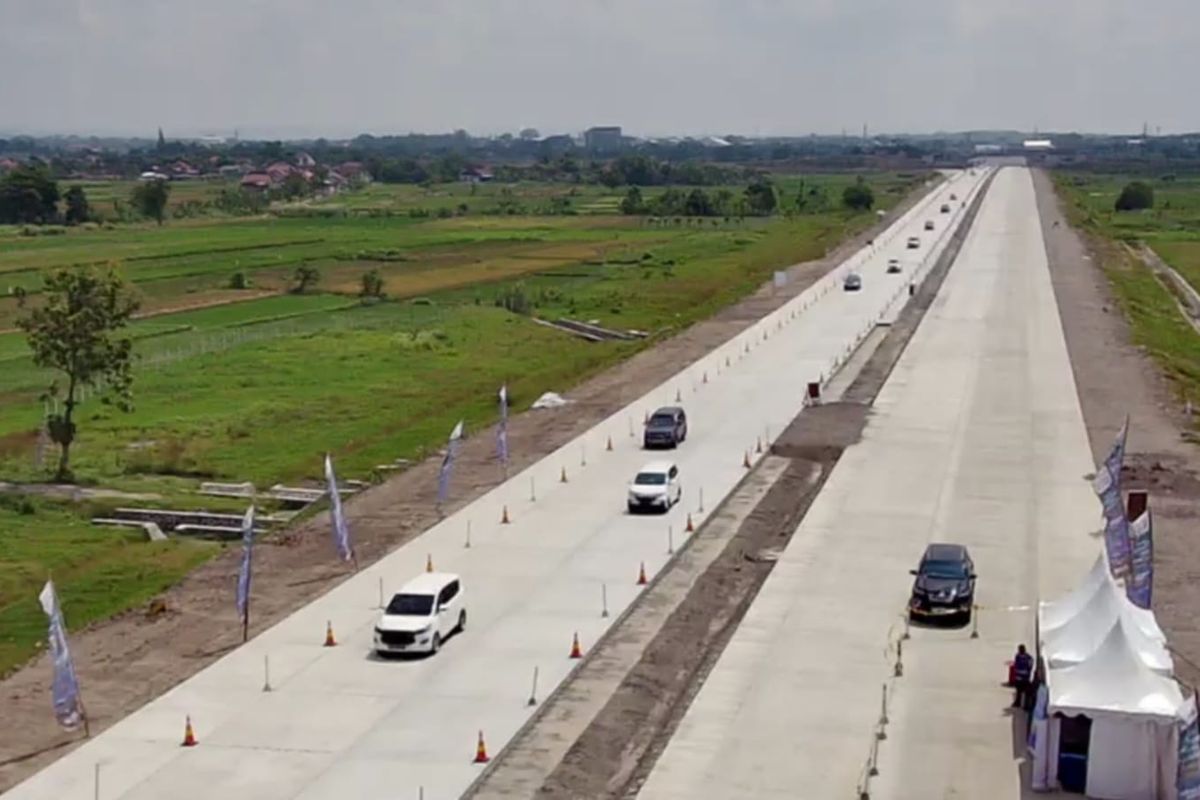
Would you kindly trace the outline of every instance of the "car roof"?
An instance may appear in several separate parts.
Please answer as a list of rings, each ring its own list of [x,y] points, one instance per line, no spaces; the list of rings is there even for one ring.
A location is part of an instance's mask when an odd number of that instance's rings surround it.
[[[432,594],[441,590],[444,586],[453,581],[460,580],[459,575],[441,572],[424,573],[404,584],[398,594]]]
[[[927,546],[923,559],[925,560],[952,561],[962,560],[969,557],[965,546],[957,544],[941,543],[932,543]]]
[[[664,415],[669,414],[673,415],[683,413],[683,408],[676,406],[665,406],[657,409],[652,416]]]
[[[650,472],[668,472],[675,465],[671,462],[667,461],[652,461],[643,465],[639,471],[639,473]]]

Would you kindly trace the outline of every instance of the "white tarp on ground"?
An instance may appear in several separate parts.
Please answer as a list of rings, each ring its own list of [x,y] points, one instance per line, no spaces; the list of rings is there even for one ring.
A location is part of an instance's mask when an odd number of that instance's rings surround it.
[[[1133,605],[1112,580],[1102,579],[1096,586],[1086,604],[1067,620],[1056,627],[1041,628],[1041,655],[1048,667],[1052,669],[1072,666],[1081,663],[1090,657],[1109,636],[1115,626],[1121,627],[1126,641],[1131,649],[1146,667],[1164,676],[1173,676],[1173,662],[1152,614]]]
[[[1096,651],[1075,666],[1048,670],[1049,714],[1061,713],[1067,716],[1085,715],[1092,720],[1088,757],[1087,796],[1106,800],[1166,800],[1174,794],[1177,753],[1177,717],[1183,698],[1175,681],[1152,670],[1145,665],[1127,636],[1125,626],[1116,623]],[[1057,758],[1057,752],[1048,753],[1051,762]]]

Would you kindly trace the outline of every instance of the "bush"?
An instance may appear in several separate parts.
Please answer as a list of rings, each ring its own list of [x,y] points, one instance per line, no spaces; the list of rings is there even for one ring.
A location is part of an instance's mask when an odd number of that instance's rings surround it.
[[[843,204],[848,208],[857,211],[864,211],[872,208],[875,201],[873,192],[860,176],[855,183],[846,187],[843,193]]]
[[[1129,183],[1123,188],[1114,205],[1116,212],[1140,210],[1152,208],[1154,204],[1154,195],[1153,188],[1147,183],[1140,181],[1134,181]]]
[[[236,290],[244,290],[250,288],[250,282],[246,274],[241,271],[237,271],[231,277],[229,283],[229,288]]]

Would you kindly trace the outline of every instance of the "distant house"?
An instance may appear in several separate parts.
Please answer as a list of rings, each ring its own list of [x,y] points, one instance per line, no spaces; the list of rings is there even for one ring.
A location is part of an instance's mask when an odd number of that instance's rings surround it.
[[[274,185],[282,185],[285,180],[291,175],[298,171],[296,168],[286,162],[279,161],[271,163],[263,170],[270,178]]]
[[[360,162],[345,162],[332,170],[350,183],[365,183],[370,181],[371,177],[365,166]]]
[[[170,181],[170,176],[156,169],[143,172],[139,175],[139,180],[146,182],[155,181]]]
[[[307,168],[311,169],[317,165],[316,160],[311,155],[306,152],[300,152],[295,158],[296,166],[303,168]]]
[[[494,177],[494,173],[489,167],[479,166],[470,166],[459,172],[459,180],[466,183],[475,183],[488,182],[492,181]]]
[[[238,178],[248,173],[247,169],[244,165],[238,164],[229,164],[218,167],[217,171],[220,176],[227,179]]]
[[[191,179],[198,178],[201,174],[199,170],[187,162],[181,160],[171,164],[168,168],[169,174],[175,179]]]
[[[623,143],[622,127],[617,126],[599,126],[588,129],[584,134],[585,149],[595,152],[612,152],[620,149]]]
[[[272,186],[272,179],[270,175],[265,172],[251,172],[242,177],[240,184],[241,188],[248,191],[263,192],[268,191]]]
[[[1032,139],[1023,141],[1023,146],[1026,151],[1046,151],[1053,150],[1054,146],[1052,141],[1048,139],[1040,139],[1034,140]]]

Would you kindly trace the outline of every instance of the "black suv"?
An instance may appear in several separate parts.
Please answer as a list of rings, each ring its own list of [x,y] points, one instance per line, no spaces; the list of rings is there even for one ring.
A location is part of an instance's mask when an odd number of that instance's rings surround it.
[[[674,448],[686,439],[687,433],[687,420],[684,410],[679,407],[663,407],[654,412],[645,425],[643,441],[645,449],[651,449],[655,447],[667,447]]]
[[[929,544],[917,569],[910,571],[915,577],[909,608],[910,619],[954,618],[969,622],[972,611],[976,577],[974,564],[965,546],[953,544]]]

